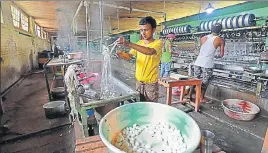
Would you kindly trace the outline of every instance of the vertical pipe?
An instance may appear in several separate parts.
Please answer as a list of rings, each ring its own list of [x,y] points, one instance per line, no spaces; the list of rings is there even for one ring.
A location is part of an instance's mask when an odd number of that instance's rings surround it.
[[[119,29],[120,27],[120,24],[119,17],[120,19],[119,14],[119,10],[117,8],[117,15],[118,25],[118,29],[117,27],[118,32],[121,30]]]
[[[109,33],[112,33],[112,28],[111,17],[109,15],[109,26],[110,24],[109,29]]]
[[[90,10],[90,6],[88,2],[88,22],[89,32],[88,30],[89,41],[91,38],[91,32],[92,34],[91,29],[91,23]],[[90,46],[89,48],[89,53],[91,53]]]
[[[88,32],[89,34],[88,30],[89,32],[88,25],[88,4],[85,0],[84,3],[84,4],[86,8],[86,35],[87,39],[86,44],[87,58],[90,59],[89,46],[89,37]]]
[[[162,27],[161,31],[164,30],[162,29],[166,27],[166,1],[164,0],[164,14],[163,12],[164,24],[163,22],[164,26],[162,24],[162,26],[161,29]]]
[[[103,0],[99,1],[100,17],[100,39],[101,37],[100,42],[100,52],[102,52],[103,37],[103,1],[101,1]]]

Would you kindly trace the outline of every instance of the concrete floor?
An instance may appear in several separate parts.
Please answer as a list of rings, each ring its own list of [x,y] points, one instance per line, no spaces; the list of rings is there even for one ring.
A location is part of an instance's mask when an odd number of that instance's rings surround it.
[[[28,77],[23,81],[9,93],[4,97],[8,98],[4,102],[6,113],[1,118],[1,126],[7,126],[11,132],[19,133],[23,135],[11,135],[11,133],[4,135],[0,133],[1,138],[0,153],[37,153],[65,153],[74,152],[74,134],[73,129],[67,116],[60,118],[50,120],[46,119],[42,105],[48,102],[48,98],[43,73],[40,74],[35,74]],[[254,120],[249,122],[242,122],[231,119],[224,115],[221,108],[220,103],[215,101],[214,103],[202,105],[202,113],[191,112],[189,113],[197,122],[201,129],[209,129],[215,133],[215,143],[226,152],[231,153],[256,153],[260,152],[262,145],[266,128],[268,124],[268,118],[258,117]],[[128,75],[128,73],[117,71],[114,75],[128,85],[134,88],[135,86],[135,81],[133,75]],[[165,98],[164,91],[161,93],[162,97],[160,102],[164,102]],[[184,106],[178,106],[181,108],[188,108]]]
[[[187,114],[193,117],[201,129],[206,129],[212,131],[215,135],[215,144],[219,146],[223,150],[229,153],[257,153],[261,152],[262,147],[266,130],[268,126],[268,119],[261,116],[259,116],[255,119],[247,122],[243,121],[238,121],[230,118],[225,115],[221,106],[221,103],[217,101],[214,101],[210,104],[201,104],[201,113],[195,112],[191,112]],[[119,68],[114,71],[114,75],[122,81],[133,88],[135,87],[135,81],[132,73],[127,71],[121,72]],[[165,89],[162,87],[160,87],[160,95],[163,97],[158,101],[161,103],[165,103]],[[178,105],[176,107],[185,111],[192,110],[188,106]],[[174,101],[178,99],[178,97],[172,96]]]
[[[68,116],[66,115],[60,118],[54,119],[46,119],[44,111],[42,105],[48,102],[48,98],[45,84],[44,73],[34,74],[29,76],[20,83],[8,93],[5,97],[4,105],[6,110],[5,114],[1,118],[1,127],[6,126],[9,130],[9,132],[2,131],[0,134],[1,144],[1,153],[9,153],[13,152],[20,153],[59,153],[74,152],[74,133]]]

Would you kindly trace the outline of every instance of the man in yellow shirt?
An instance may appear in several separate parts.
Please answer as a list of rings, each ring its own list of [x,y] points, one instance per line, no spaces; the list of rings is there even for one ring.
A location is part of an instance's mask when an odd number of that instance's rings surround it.
[[[122,51],[118,51],[118,56],[126,60],[130,60],[132,56],[136,56],[136,74],[135,74],[137,82],[136,83],[136,89],[140,92],[141,96],[141,101],[147,101],[158,102],[158,83],[159,67],[161,54],[162,44],[161,40],[157,40],[153,39],[153,34],[156,28],[156,20],[149,16],[140,20],[139,24],[140,28],[140,33],[143,39],[138,41],[136,44],[127,41],[121,37],[117,41],[118,45],[123,45],[127,47],[131,48],[130,52],[128,53]]]

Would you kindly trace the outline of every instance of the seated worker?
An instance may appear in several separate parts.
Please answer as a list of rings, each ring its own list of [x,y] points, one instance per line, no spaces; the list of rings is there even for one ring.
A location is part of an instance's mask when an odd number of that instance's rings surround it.
[[[217,55],[216,58],[223,57],[224,55],[224,50],[225,44],[223,39],[218,36],[221,30],[222,30],[222,25],[219,23],[217,23],[212,26],[211,30],[211,34],[205,36],[201,38],[201,46],[199,54],[194,64],[194,77],[199,78],[202,76],[202,80],[201,97],[201,102],[208,102],[208,101],[205,97],[206,90],[211,80],[211,79],[213,72],[214,60],[215,52],[218,47],[220,47],[220,55]],[[192,86],[190,90],[190,99],[192,102],[192,95],[195,88],[195,86]]]
[[[167,35],[167,39],[164,39],[163,41],[162,48],[161,65],[160,77],[167,77],[169,74],[171,69],[172,59],[172,48],[173,42],[175,38],[175,34],[173,33],[171,33]]]
[[[127,47],[131,48],[130,52],[126,53],[122,51],[118,51],[118,56],[126,60],[130,60],[134,55],[136,58],[136,70],[135,74],[136,80],[136,90],[140,93],[141,97],[141,101],[145,101],[158,102],[158,83],[159,67],[161,54],[162,44],[161,40],[157,40],[153,39],[153,34],[156,28],[156,20],[149,16],[140,20],[139,24],[140,28],[140,33],[143,39],[138,41],[136,44],[127,41],[121,37],[117,40],[117,45],[123,45]]]

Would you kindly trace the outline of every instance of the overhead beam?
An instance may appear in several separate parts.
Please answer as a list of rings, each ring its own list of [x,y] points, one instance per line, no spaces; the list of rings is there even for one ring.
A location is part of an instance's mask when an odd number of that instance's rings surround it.
[[[122,9],[130,11],[134,11],[147,13],[158,14],[163,15],[164,12],[151,11],[147,10],[132,8],[122,6],[116,5],[111,4],[103,3],[103,7],[104,6],[115,8]],[[94,4],[95,5],[99,5],[99,2],[98,2],[92,1],[94,2],[88,2]]]

